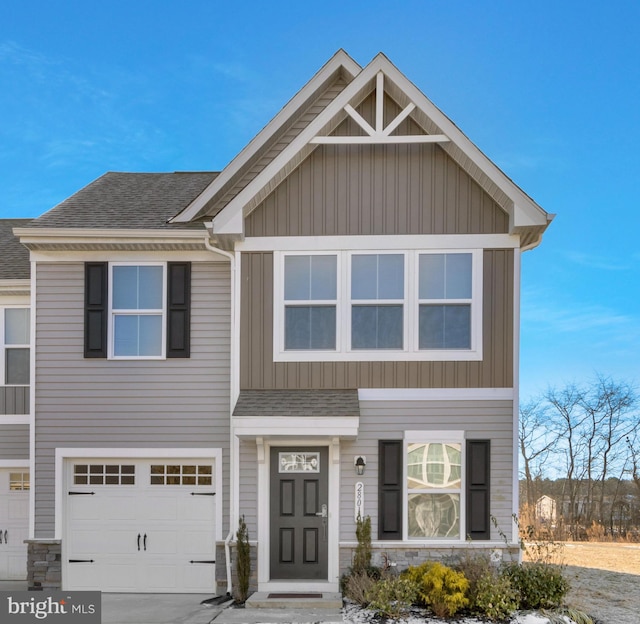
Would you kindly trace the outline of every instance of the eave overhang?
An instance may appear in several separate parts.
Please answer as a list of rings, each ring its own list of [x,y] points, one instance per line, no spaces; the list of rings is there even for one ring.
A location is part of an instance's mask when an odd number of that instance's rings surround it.
[[[206,251],[205,241],[207,233],[203,226],[203,230],[134,230],[116,229],[112,230],[71,228],[67,229],[29,228],[15,228],[14,233],[23,245],[31,251],[94,251],[98,250],[131,251]]]

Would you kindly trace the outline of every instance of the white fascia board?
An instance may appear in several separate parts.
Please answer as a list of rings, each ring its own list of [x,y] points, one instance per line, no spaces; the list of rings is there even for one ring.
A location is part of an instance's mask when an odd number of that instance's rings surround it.
[[[248,162],[250,158],[262,148],[274,134],[288,122],[291,117],[323,83],[341,68],[352,78],[360,72],[362,68],[341,48],[297,93],[263,129],[247,145],[220,173],[209,185],[193,202],[177,215],[170,220],[170,223],[187,222],[194,218],[206,205],[209,200]]]
[[[30,459],[23,460],[15,459],[10,459],[8,460],[0,460],[0,468],[29,468],[30,464]]]
[[[514,203],[514,212],[513,219],[514,225],[547,225],[547,213],[530,198],[514,183],[434,104],[389,61],[384,55],[380,54],[373,60],[379,63],[381,71],[425,113],[451,140],[451,142],[461,149],[481,171],[499,187]]]
[[[99,262],[117,261],[122,262],[156,262],[175,261],[208,262],[218,263],[230,261],[222,255],[213,255],[210,251],[174,250],[170,249],[164,250],[122,250],[118,249],[76,250],[61,249],[57,250],[31,251],[31,259],[39,263],[54,262],[82,262],[86,261]]]
[[[164,243],[192,242],[196,240],[204,240],[206,233],[205,229],[200,230],[154,229],[114,229],[74,228],[14,228],[14,235],[18,237],[23,244],[49,243],[54,242],[58,244],[81,243],[89,244],[94,243],[117,243],[136,242],[143,241],[147,243],[151,242]]]
[[[492,401],[512,401],[516,395],[513,388],[385,388],[375,389],[358,389],[358,396],[360,401]]]
[[[329,437],[354,438],[358,435],[359,423],[359,417],[292,417],[233,417],[232,421],[233,431],[235,435],[241,438],[248,438],[278,436]]]
[[[301,251],[380,250],[428,250],[440,249],[444,250],[461,249],[517,249],[520,245],[519,236],[507,234],[458,234],[443,235],[405,235],[305,236],[261,237],[248,237],[237,243],[235,249],[240,252],[265,251]]]

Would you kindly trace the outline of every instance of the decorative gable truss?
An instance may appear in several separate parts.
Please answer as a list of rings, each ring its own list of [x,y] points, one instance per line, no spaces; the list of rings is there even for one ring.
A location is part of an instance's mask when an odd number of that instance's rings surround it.
[[[464,135],[457,126],[418,89],[382,54],[377,55],[367,66],[358,72],[354,61],[341,50],[299,93],[292,101],[205,190],[199,197],[174,218],[172,222],[187,222],[194,219],[210,218],[209,228],[213,239],[223,248],[231,248],[235,242],[244,238],[244,219],[321,144],[359,145],[366,144],[437,143],[509,215],[509,234],[520,235],[520,245],[523,250],[537,245],[552,218],[501,171]],[[290,116],[290,126],[298,118],[301,109],[326,86],[332,76],[338,76],[346,83],[328,103],[283,146],[281,141],[276,150],[272,137],[288,124],[281,116],[285,113]],[[375,99],[375,113],[368,121],[358,109],[372,94]],[[386,104],[390,99],[400,110],[389,119],[385,119]],[[344,120],[351,120],[356,130],[343,135]],[[406,121],[411,121],[412,132],[406,132]],[[293,109],[293,102],[298,102],[300,109]]]
[[[340,136],[335,135],[323,136],[319,135],[311,139],[310,143],[315,144],[386,144],[409,143],[444,143],[451,140],[443,134],[428,134],[424,133],[411,135],[403,135],[393,134],[408,117],[417,106],[411,101],[385,126],[384,121],[384,73],[380,71],[376,77],[375,100],[375,128],[350,104],[344,105],[344,111],[366,132],[365,136],[358,135]]]

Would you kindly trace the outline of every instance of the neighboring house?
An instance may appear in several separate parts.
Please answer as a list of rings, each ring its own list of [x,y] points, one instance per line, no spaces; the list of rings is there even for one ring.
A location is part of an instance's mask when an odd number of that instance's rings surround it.
[[[12,234],[13,228],[25,225],[29,220],[1,219],[0,224],[0,579],[24,579],[27,571],[26,560],[27,549],[24,540],[28,538],[29,458],[31,350],[30,293],[30,270],[29,253]]]
[[[517,432],[520,254],[538,245],[551,217],[490,162],[449,119],[381,54],[363,68],[340,50],[223,171],[215,173],[133,174],[109,172],[15,234],[31,253],[35,337],[31,515],[30,586],[117,591],[201,591],[229,589],[228,544],[244,515],[255,556],[254,585],[263,590],[338,590],[339,577],[351,563],[357,514],[372,516],[375,559],[404,564],[472,548],[518,556],[512,516],[517,510]]]
[[[556,500],[547,495],[543,495],[537,500],[535,509],[536,511],[536,518],[545,523],[556,523]]]

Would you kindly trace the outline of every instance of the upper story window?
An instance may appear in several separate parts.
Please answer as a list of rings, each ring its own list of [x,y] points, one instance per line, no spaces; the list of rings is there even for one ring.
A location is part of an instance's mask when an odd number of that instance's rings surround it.
[[[341,251],[321,253],[274,252],[274,361],[455,360],[479,360],[482,356],[482,250],[429,251],[391,251],[371,252]]]
[[[301,349],[311,350],[336,349],[337,263],[336,255],[291,255],[284,258],[284,277],[285,349],[290,350]]]
[[[148,262],[128,263],[86,262],[85,267],[85,311],[84,354],[86,358],[139,359],[190,358],[191,299],[191,262]]]
[[[112,265],[111,300],[112,357],[164,357],[164,348],[165,303],[166,299],[165,286],[165,265],[119,265]]]
[[[3,385],[27,386],[30,382],[30,309],[23,307],[0,308],[0,377]]]

